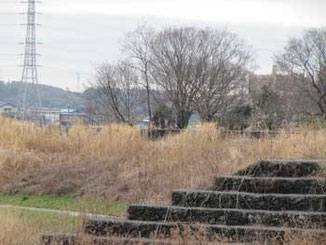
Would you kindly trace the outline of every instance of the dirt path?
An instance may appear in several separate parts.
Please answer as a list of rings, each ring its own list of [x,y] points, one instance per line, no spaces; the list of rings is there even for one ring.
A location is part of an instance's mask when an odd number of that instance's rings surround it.
[[[4,209],[5,208],[15,209],[22,210],[32,211],[41,212],[47,212],[61,214],[78,217],[80,216],[92,218],[96,217],[101,218],[103,218],[116,219],[117,217],[108,216],[104,215],[97,214],[85,213],[73,211],[68,211],[53,209],[40,208],[28,207],[19,206],[9,205],[1,205],[0,203],[0,208]]]

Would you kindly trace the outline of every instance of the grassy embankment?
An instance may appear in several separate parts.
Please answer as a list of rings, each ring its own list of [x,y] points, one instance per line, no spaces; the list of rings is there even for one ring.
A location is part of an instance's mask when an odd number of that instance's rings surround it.
[[[141,136],[138,130],[131,127],[119,125],[106,126],[101,131],[85,126],[74,126],[67,134],[54,127],[48,127],[40,128],[31,124],[17,122],[0,118],[0,190],[2,194],[16,195],[57,196],[61,196],[61,201],[56,204],[53,200],[45,201],[42,206],[59,208],[63,207],[77,209],[81,207],[69,198],[80,197],[90,200],[99,200],[108,203],[108,207],[83,209],[92,211],[101,210],[101,213],[111,214],[110,208],[119,203],[149,202],[153,203],[168,202],[171,189],[182,188],[209,188],[217,175],[229,174],[259,159],[266,158],[311,158],[315,159],[326,158],[326,131],[310,127],[301,128],[294,134],[284,132],[274,138],[252,139],[238,136],[223,138],[212,124],[199,126],[196,131],[186,131],[178,135],[167,137],[161,140],[151,141]],[[7,216],[7,223],[11,219],[27,229],[35,229],[37,235],[41,234],[43,225],[28,225],[28,219],[11,212]],[[16,203],[23,202],[31,204],[44,202],[31,196],[29,200],[21,200],[16,196],[8,197],[6,202]],[[3,233],[1,227],[5,224],[2,218],[0,222],[0,233],[8,237],[16,237],[14,230]],[[21,231],[21,240],[25,234]],[[84,203],[86,207],[92,206]]]
[[[308,128],[302,128],[295,134],[284,132],[274,138],[265,138],[258,140],[239,136],[223,138],[212,124],[199,126],[196,131],[186,131],[178,135],[167,137],[161,140],[151,141],[141,136],[138,130],[131,127],[118,125],[106,126],[101,131],[85,126],[76,126],[70,129],[68,135],[55,127],[46,127],[42,128],[5,119],[0,119],[0,192],[8,194],[61,195],[104,197],[112,201],[133,202],[166,202],[169,198],[171,189],[178,188],[209,188],[217,175],[229,174],[261,158],[326,158],[326,131]]]

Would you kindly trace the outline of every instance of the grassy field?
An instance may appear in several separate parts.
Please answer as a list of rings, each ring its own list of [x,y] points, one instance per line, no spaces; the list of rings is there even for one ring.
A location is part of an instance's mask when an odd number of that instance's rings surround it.
[[[122,216],[126,213],[127,205],[121,202],[117,201],[113,202],[107,199],[96,197],[76,197],[69,195],[62,196],[48,195],[44,195],[40,196],[36,195],[0,195],[0,204],[16,206],[25,207],[30,207],[61,210],[72,211],[84,212],[98,214],[104,214],[110,216]]]
[[[7,204],[84,211],[114,215],[122,215],[129,203],[165,203],[169,201],[171,189],[186,188],[210,188],[216,176],[231,173],[244,167],[256,160],[267,158],[306,158],[317,159],[326,158],[326,130],[313,126],[306,126],[297,129],[296,133],[282,132],[277,136],[258,139],[239,136],[223,137],[214,124],[201,125],[194,130],[188,130],[176,135],[153,141],[141,136],[138,129],[123,125],[104,126],[101,130],[87,126],[79,125],[72,127],[67,133],[56,127],[39,127],[31,124],[0,118],[0,194],[0,203]],[[44,232],[42,222],[29,221],[29,217],[16,212],[8,211],[0,218],[0,244],[20,244],[18,243],[2,242],[12,238],[23,239],[27,233],[14,231],[5,233],[1,230],[5,223],[19,224],[22,230],[26,229],[38,235]],[[55,228],[48,231],[55,232]],[[67,221],[68,227],[71,221]]]
[[[6,208],[7,209],[0,209],[0,244],[9,245],[31,245],[40,244],[40,239],[43,234],[64,233],[69,233],[76,232],[80,229],[81,225],[81,220],[80,218],[57,214],[53,213],[49,213],[30,211],[25,211]]]
[[[66,233],[78,233],[81,229],[83,216],[77,217],[51,212],[25,210],[13,208],[0,208],[0,244],[13,245],[31,245],[40,244],[41,236],[45,234]],[[118,201],[113,202],[109,200],[98,197],[76,197],[69,195],[62,196],[48,195],[37,196],[37,195],[2,195],[0,197],[0,204],[24,207],[32,207],[50,209],[73,211],[98,214],[103,214],[111,216],[122,216],[125,214],[127,207],[126,205]]]

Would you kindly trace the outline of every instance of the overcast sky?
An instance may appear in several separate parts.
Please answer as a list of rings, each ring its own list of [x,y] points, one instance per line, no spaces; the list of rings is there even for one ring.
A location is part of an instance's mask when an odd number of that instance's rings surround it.
[[[44,13],[38,17],[38,22],[43,25],[37,31],[39,41],[44,43],[37,48],[42,55],[39,59],[39,64],[43,66],[39,71],[41,83],[47,84],[80,92],[92,79],[96,65],[105,61],[118,59],[120,55],[120,42],[126,33],[132,30],[138,25],[145,23],[157,28],[162,28],[166,26],[192,26],[220,28],[226,28],[230,31],[237,33],[252,46],[256,56],[257,73],[270,73],[273,62],[273,55],[281,52],[289,37],[301,35],[303,30],[312,27],[320,27],[326,23],[326,0],[320,0],[51,0],[43,0],[43,3],[38,5],[38,10]],[[0,80],[20,80],[22,57],[18,55],[23,52],[23,46],[17,44],[23,41],[25,32],[24,27],[19,25],[24,22],[24,16],[17,13],[24,12],[26,5],[17,0],[0,0]]]

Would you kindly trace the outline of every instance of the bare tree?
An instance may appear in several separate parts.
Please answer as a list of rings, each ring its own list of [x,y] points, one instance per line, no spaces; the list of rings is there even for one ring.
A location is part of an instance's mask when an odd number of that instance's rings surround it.
[[[244,44],[237,36],[226,31],[214,31],[210,29],[182,28],[168,28],[156,34],[150,47],[151,55],[150,63],[155,81],[166,93],[175,108],[177,117],[177,124],[179,128],[183,128],[187,127],[190,116],[196,109],[200,114],[202,119],[210,121],[215,118],[218,113],[225,112],[230,105],[234,105],[242,92],[245,84],[245,77],[250,58],[250,54]]]
[[[199,31],[194,28],[168,28],[156,34],[151,46],[151,67],[155,81],[159,88],[164,90],[175,109],[177,118],[177,124],[179,128],[186,128],[188,125],[189,119],[194,109],[194,102],[198,91],[199,83],[196,72],[200,70],[199,67],[198,51],[201,44],[199,37]]]
[[[326,28],[320,29],[312,29],[307,31],[302,38],[293,38],[290,40],[285,48],[284,54],[280,56],[276,56],[276,61],[282,70],[289,74],[296,80],[303,90],[314,102],[320,114],[324,116],[326,112]]]
[[[137,77],[134,72],[134,70],[123,62],[116,64],[104,64],[97,68],[97,79],[93,86],[94,93],[93,94],[93,98],[95,101],[97,106],[97,110],[101,112],[107,119],[111,120],[113,119],[119,122],[133,124],[135,117],[135,108],[137,104],[137,96],[139,95],[137,85]]]
[[[202,41],[200,52],[201,59],[198,74],[200,74],[199,91],[196,103],[196,110],[200,113],[202,120],[209,121],[215,120],[231,108],[244,102],[243,100],[246,93],[247,81],[246,77],[251,59],[251,54],[248,48],[243,41],[238,38],[235,34],[225,31],[216,31],[208,29],[201,32],[200,37]]]
[[[190,118],[194,111],[199,111],[202,120],[211,121],[227,111],[231,107],[239,103],[244,91],[246,72],[251,56],[245,44],[235,35],[226,31],[216,31],[209,29],[187,28],[169,28],[156,32],[145,26],[141,26],[127,36],[123,43],[123,49],[128,55],[128,62],[121,63],[117,66],[109,65],[101,66],[98,70],[98,80],[96,85],[100,100],[103,108],[108,108],[118,121],[131,123],[132,117],[129,107],[134,106],[130,104],[129,95],[122,96],[127,90],[128,94],[141,86],[145,88],[149,119],[153,119],[152,111],[153,103],[156,102],[158,109],[162,104],[172,109],[176,124],[181,129],[187,127]],[[155,89],[152,88],[155,83]],[[158,96],[160,98],[157,104]]]
[[[143,24],[142,26],[137,27],[135,31],[128,33],[128,34],[123,42],[123,51],[127,53],[129,57],[128,57],[130,62],[128,64],[140,73],[139,83],[145,88],[147,97],[147,105],[149,120],[152,121],[151,97],[151,85],[150,62],[150,44],[154,35],[154,31]]]

